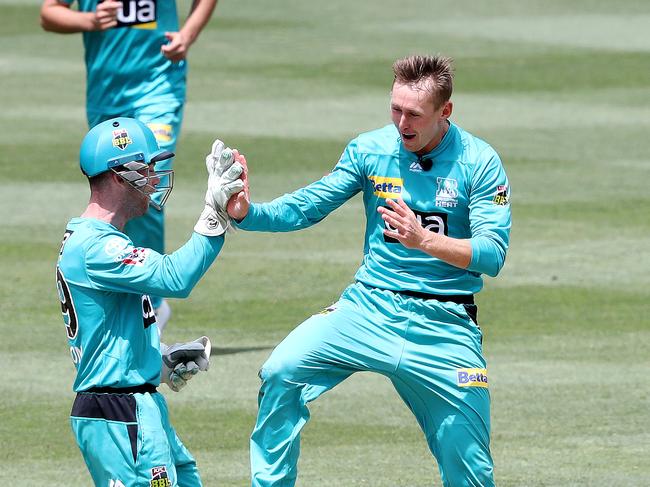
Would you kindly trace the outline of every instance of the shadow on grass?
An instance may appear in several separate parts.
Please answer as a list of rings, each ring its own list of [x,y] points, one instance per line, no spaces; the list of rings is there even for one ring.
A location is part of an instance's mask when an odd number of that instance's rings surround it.
[[[242,347],[217,347],[213,346],[211,353],[213,355],[227,355],[251,352],[268,350],[272,350],[274,348],[271,346],[264,346]]]

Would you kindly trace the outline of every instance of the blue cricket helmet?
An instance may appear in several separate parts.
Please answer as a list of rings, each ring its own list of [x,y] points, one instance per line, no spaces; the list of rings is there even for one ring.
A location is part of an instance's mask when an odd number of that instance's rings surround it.
[[[85,176],[92,177],[107,171],[114,167],[122,165],[127,162],[138,161],[149,163],[161,161],[173,157],[173,153],[159,148],[155,135],[145,124],[133,118],[119,117],[102,122],[91,129],[83,139],[80,150],[80,167]]]
[[[108,171],[113,171],[119,175],[135,188],[154,196],[151,201],[152,205],[158,209],[162,208],[173,186],[173,171],[158,171],[152,174],[144,176],[137,171],[143,171],[150,164],[165,160],[173,157],[174,153],[160,148],[152,131],[144,123],[132,118],[121,117],[107,120],[93,127],[85,136],[81,145],[79,158],[81,171],[90,178]],[[152,180],[159,181],[154,184]]]

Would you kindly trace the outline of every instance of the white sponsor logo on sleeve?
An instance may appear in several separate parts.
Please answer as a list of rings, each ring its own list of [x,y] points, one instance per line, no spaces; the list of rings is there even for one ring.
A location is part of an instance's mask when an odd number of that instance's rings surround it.
[[[120,237],[114,237],[107,242],[104,248],[105,253],[110,257],[116,258],[116,260],[119,260],[119,256],[124,254],[130,251],[130,246],[127,240]]]

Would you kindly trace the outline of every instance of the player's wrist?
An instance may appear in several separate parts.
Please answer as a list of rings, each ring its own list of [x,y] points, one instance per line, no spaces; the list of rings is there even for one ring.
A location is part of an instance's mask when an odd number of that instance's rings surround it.
[[[186,49],[190,49],[189,48],[195,41],[198,36],[198,34],[189,29],[182,29],[178,32],[181,38],[181,42],[185,45]]]
[[[82,23],[81,27],[82,31],[87,32],[91,32],[96,31],[100,29],[100,23],[97,17],[96,12],[82,12]]]
[[[422,237],[419,243],[418,248],[429,255],[436,256],[439,252],[442,242],[441,236],[434,232],[427,231],[422,233]]]
[[[249,201],[244,202],[244,207],[236,209],[233,209],[232,213],[229,212],[232,224],[238,228],[245,228],[247,224],[251,219],[255,220],[255,209],[253,203]]]

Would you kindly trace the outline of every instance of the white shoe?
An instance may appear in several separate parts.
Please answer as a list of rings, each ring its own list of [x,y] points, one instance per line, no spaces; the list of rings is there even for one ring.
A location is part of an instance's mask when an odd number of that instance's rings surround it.
[[[154,309],[154,311],[156,318],[156,325],[158,328],[159,336],[162,336],[163,331],[167,324],[171,316],[172,312],[167,300],[163,299],[160,306]]]

